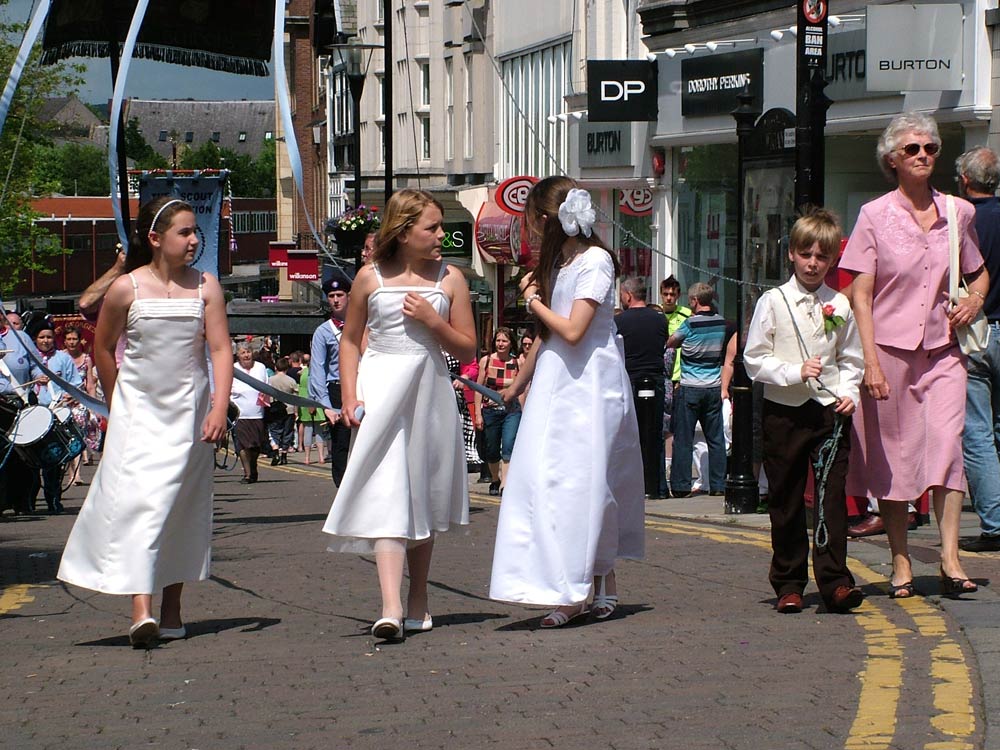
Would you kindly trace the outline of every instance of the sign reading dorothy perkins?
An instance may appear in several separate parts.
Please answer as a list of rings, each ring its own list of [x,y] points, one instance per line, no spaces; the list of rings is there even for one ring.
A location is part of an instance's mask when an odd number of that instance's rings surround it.
[[[632,162],[631,125],[624,123],[619,124],[586,122],[580,124],[579,135],[579,167],[588,168],[630,166]]]
[[[588,121],[595,122],[653,121],[657,119],[658,105],[657,64],[644,60],[587,60]]]
[[[963,6],[957,3],[945,5],[913,5],[869,6],[867,10],[867,86],[869,91],[962,90],[962,76]]]
[[[731,113],[738,105],[737,96],[744,88],[748,88],[758,102],[762,101],[763,85],[763,49],[755,49],[681,60],[682,93],[681,100],[681,111],[683,116],[699,116]]]

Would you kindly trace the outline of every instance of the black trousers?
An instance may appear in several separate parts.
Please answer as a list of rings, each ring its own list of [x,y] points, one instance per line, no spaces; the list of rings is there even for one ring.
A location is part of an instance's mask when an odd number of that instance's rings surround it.
[[[6,462],[0,472],[0,511],[11,509],[16,513],[23,514],[33,512],[36,497],[40,486],[38,470],[26,465],[16,450],[11,450]],[[8,441],[3,441],[0,445],[0,461],[9,449]]]
[[[329,425],[330,433],[330,455],[332,479],[338,487],[341,483],[346,469],[349,451],[351,435],[351,430],[339,421]],[[342,408],[342,398],[340,382],[328,382],[328,393],[332,407],[338,410]]]
[[[824,441],[833,435],[835,415],[833,406],[824,406],[811,399],[797,408],[763,400],[763,462],[769,485],[769,509],[773,555],[769,577],[774,591],[779,597],[787,593],[802,593],[808,580],[809,535],[804,498],[809,469]],[[830,541],[825,548],[813,550],[813,569],[817,585],[824,600],[829,602],[837,586],[855,584],[846,562],[847,526],[845,487],[850,445],[850,419],[845,425],[828,477],[823,506]]]

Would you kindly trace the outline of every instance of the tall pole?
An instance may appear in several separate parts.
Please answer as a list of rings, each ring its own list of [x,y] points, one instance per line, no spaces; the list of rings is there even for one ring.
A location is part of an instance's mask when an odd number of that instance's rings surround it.
[[[354,156],[354,209],[360,206],[362,201],[361,168],[361,101],[366,75],[362,72],[347,75],[352,100]],[[355,269],[359,270],[362,265],[362,252],[363,246],[355,246]]]
[[[825,158],[824,137],[826,114],[831,102],[824,94],[829,3],[818,3],[813,7],[801,1],[797,9],[796,66],[796,140],[795,207],[800,210],[806,206],[821,206],[824,201]]]
[[[384,157],[384,200],[386,205],[393,192],[393,125],[394,121],[393,72],[394,68],[393,47],[393,5],[392,0],[382,0],[383,12],[383,40],[384,46],[383,101],[385,114],[383,129]]]
[[[120,200],[122,218],[126,233],[131,234],[129,199],[129,188],[127,158],[125,147],[125,129],[124,106],[119,111],[118,122],[110,125],[118,128],[118,148],[117,153]],[[119,42],[114,35],[114,25],[109,29],[112,33],[109,39],[109,57],[111,68],[111,86],[115,87],[119,72],[120,54]],[[113,197],[114,186],[109,186]],[[108,17],[113,17],[109,7]],[[128,248],[123,248],[127,252]]]
[[[736,121],[738,170],[737,175],[736,239],[737,249],[736,277],[738,282],[736,291],[737,309],[737,351],[734,361],[734,372],[730,390],[733,408],[732,458],[725,491],[725,513],[730,514],[755,513],[758,501],[758,484],[753,474],[752,449],[753,438],[752,405],[752,384],[746,372],[743,360],[743,344],[745,293],[745,259],[744,214],[745,150],[746,142],[760,113],[755,106],[753,95],[745,90],[738,95],[738,107],[732,113]]]

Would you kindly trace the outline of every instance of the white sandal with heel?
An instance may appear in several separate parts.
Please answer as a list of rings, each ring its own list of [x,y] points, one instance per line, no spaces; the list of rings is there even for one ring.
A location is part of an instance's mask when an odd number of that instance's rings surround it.
[[[606,582],[607,576],[596,576],[599,581],[599,586],[594,596],[591,608],[594,617],[598,620],[604,620],[610,617],[615,611],[619,602],[618,594],[606,594]]]
[[[586,602],[582,602],[577,610],[568,613],[561,609],[554,610],[542,618],[539,626],[544,629],[550,629],[563,627],[575,620],[585,616],[588,614]]]

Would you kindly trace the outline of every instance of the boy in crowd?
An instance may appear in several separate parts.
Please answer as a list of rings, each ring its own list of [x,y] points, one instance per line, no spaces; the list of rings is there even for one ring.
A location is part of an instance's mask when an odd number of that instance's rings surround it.
[[[845,488],[850,442],[850,417],[858,403],[864,363],[859,335],[848,299],[824,284],[825,275],[838,255],[842,229],[833,213],[820,208],[799,219],[791,229],[789,255],[795,273],[788,282],[761,295],[750,324],[743,358],[749,377],[764,384],[763,421],[763,466],[769,481],[769,508],[773,553],[769,579],[778,598],[776,609],[782,614],[802,611],[802,594],[808,579],[809,543],[804,495],[809,469],[825,443],[839,434],[824,490],[817,485],[817,517],[820,496],[827,530],[827,544],[813,549],[813,568],[816,582],[828,611],[844,612],[858,607],[864,599],[846,565],[847,531]]]

